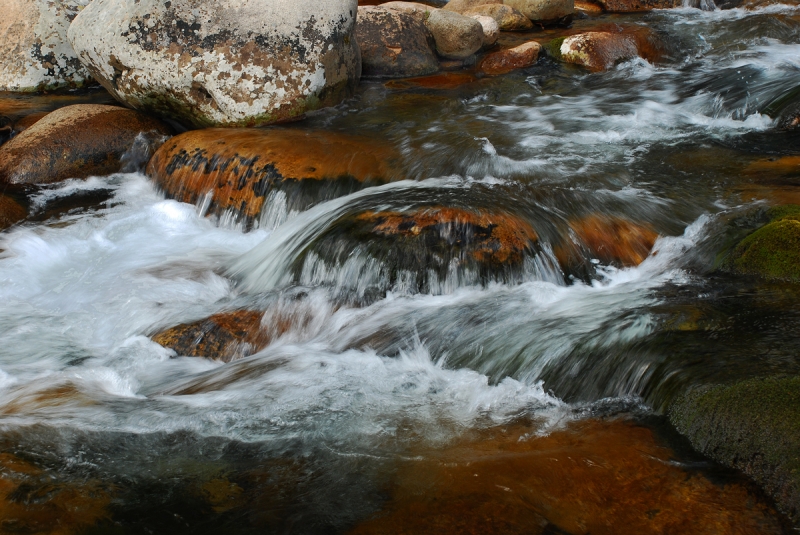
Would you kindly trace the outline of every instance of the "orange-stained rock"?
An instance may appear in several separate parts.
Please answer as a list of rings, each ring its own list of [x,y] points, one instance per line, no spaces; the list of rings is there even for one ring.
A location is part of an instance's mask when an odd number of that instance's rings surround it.
[[[456,72],[447,72],[428,76],[391,81],[384,84],[387,88],[397,90],[417,88],[432,89],[453,89],[478,80],[473,74]]]
[[[592,421],[575,423],[544,436],[537,436],[534,428],[520,424],[503,426],[465,439],[458,444],[439,450],[411,450],[397,468],[397,474],[386,488],[389,498],[383,511],[351,530],[351,535],[498,534],[641,535],[646,534],[763,535],[784,533],[775,512],[739,483],[716,484],[697,471],[673,461],[674,452],[658,443],[651,430],[626,421]]]
[[[0,458],[0,533],[30,533],[54,535],[64,535],[80,533],[109,517],[108,506],[111,500],[112,488],[95,481],[83,481],[73,484],[54,481],[50,475],[29,462],[7,453],[1,453]]]
[[[781,176],[796,175],[800,172],[800,156],[786,156],[775,159],[765,159],[754,162],[745,169],[745,173],[751,175]]]
[[[482,72],[491,75],[505,74],[513,70],[528,67],[536,63],[538,59],[541,47],[538,42],[532,41],[510,49],[498,51],[487,55],[480,63],[479,68]]]
[[[602,71],[610,68],[620,61],[638,56],[638,51],[635,40],[629,36],[620,33],[602,32],[588,32],[567,37],[560,46],[561,59],[566,62],[583,66],[592,71]]]
[[[378,235],[419,238],[420,243],[428,242],[432,239],[463,249],[477,261],[485,264],[504,265],[520,263],[526,254],[538,240],[535,230],[526,222],[514,216],[503,214],[474,213],[469,211],[451,208],[429,208],[412,213],[382,212],[367,212],[357,216],[357,220],[368,224],[371,228],[371,232]]]
[[[620,218],[601,215],[594,215],[568,223],[571,229],[586,251],[582,251],[569,245],[563,245],[556,250],[556,254],[560,262],[565,268],[574,264],[584,261],[586,253],[599,260],[604,264],[610,264],[622,267],[636,266],[646,259],[658,236],[656,232],[648,226]]]
[[[245,310],[221,313],[193,323],[179,325],[156,334],[152,336],[153,341],[176,352],[179,356],[205,357],[228,362],[234,359],[243,357],[263,349],[270,342],[270,335],[260,326],[264,312]]]
[[[0,230],[3,230],[13,225],[27,217],[27,210],[11,197],[0,194]]]
[[[29,128],[0,147],[0,182],[13,185],[34,184],[47,184],[71,178],[85,178],[92,175],[108,174],[120,170],[120,158],[133,144],[139,132],[171,133],[171,129],[161,122],[136,111],[115,106],[80,104],[61,108],[52,112]]]
[[[397,176],[400,155],[384,143],[369,138],[321,131],[282,129],[210,129],[187,132],[172,138],[158,149],[147,166],[147,173],[167,195],[180,201],[194,203],[211,193],[209,212],[217,216],[233,209],[249,223],[258,216],[269,193],[284,183],[290,182],[346,179],[379,182],[391,180]]]

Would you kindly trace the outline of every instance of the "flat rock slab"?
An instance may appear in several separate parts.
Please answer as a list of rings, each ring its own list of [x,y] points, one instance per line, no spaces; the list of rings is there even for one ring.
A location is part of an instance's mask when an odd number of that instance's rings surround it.
[[[71,178],[85,178],[89,176],[109,174],[120,170],[120,157],[130,149],[138,135],[143,132],[154,132],[164,135],[171,134],[171,128],[160,121],[136,111],[114,106],[87,104],[79,104],[58,109],[38,121],[0,148],[0,182],[10,185],[25,185],[48,184]]]

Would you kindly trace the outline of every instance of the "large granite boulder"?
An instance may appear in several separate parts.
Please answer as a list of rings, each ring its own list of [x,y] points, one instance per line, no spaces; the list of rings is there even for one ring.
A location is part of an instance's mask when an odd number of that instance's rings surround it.
[[[443,10],[434,10],[428,17],[425,23],[433,35],[436,45],[436,50],[439,55],[445,58],[459,60],[466,59],[482,48],[484,41],[484,30],[481,23],[472,18],[454,12]]]
[[[89,77],[88,71],[82,66],[67,39],[67,30],[74,17],[92,0],[4,0],[2,17],[0,19],[0,91],[12,91],[29,92],[79,86],[83,85]]]
[[[219,0],[215,1],[167,0],[96,0],[76,17],[68,32],[69,39],[82,62],[97,80],[122,102],[131,107],[165,116],[191,126],[253,126],[288,120],[320,107],[335,105],[353,94],[361,73],[361,60],[354,34],[358,0]]]
[[[517,10],[531,20],[538,22],[554,22],[572,15],[574,11],[574,0],[504,0],[504,4]]]
[[[533,28],[533,22],[515,9],[503,4],[484,4],[465,9],[462,14],[469,16],[487,16],[492,18],[497,22],[498,26],[501,31],[518,31],[529,30]]]

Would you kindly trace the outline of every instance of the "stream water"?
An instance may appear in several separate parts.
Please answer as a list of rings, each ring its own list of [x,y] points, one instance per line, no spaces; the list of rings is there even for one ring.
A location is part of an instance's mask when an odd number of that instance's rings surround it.
[[[798,133],[780,129],[780,117],[800,101],[800,7],[775,5],[747,11],[682,9],[604,18],[604,22],[649,25],[668,43],[660,61],[631,60],[603,73],[591,73],[544,58],[531,68],[500,77],[469,78],[445,88],[365,79],[355,99],[285,128],[365,135],[400,152],[397,181],[322,196],[302,206],[283,193],[272,195],[254,229],[245,232],[228,218],[206,218],[201,207],[166,199],[140,171],[69,182],[35,193],[33,220],[0,235],[0,463],[4,474],[28,481],[13,492],[0,485],[7,531],[113,533],[175,532],[376,533],[643,533],[647,529],[597,498],[660,518],[650,500],[677,522],[657,524],[662,533],[784,533],[787,524],[747,481],[692,453],[669,429],[660,413],[672,398],[693,385],[800,370],[800,286],[724,275],[715,270],[718,252],[756,224],[760,210],[778,203],[800,203],[796,175],[757,166],[761,160],[798,153]],[[513,278],[488,279],[468,270],[385,277],[386,256],[340,237],[336,230],[348,216],[367,211],[408,211],[434,205],[514,215],[537,229],[540,247]],[[242,307],[290,317],[290,326],[261,352],[232,362],[176,356],[148,337],[162,329]],[[595,216],[625,219],[659,234],[653,250],[639,266],[620,268],[588,257],[576,273],[562,273],[554,252],[576,221]],[[584,459],[584,469],[564,472],[541,469],[537,480],[506,457],[524,442],[527,457]],[[692,478],[695,507],[629,483],[645,476],[664,488]],[[464,474],[477,466],[501,480],[478,490]],[[675,469],[676,474],[617,469],[618,463],[653,463]],[[592,458],[609,470],[603,476],[585,468]],[[69,199],[93,200],[76,209]],[[578,19],[575,29],[597,23]]]

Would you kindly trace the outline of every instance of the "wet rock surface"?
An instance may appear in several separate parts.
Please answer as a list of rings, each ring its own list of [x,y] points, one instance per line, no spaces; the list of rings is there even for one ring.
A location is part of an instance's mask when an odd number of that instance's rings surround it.
[[[536,63],[539,57],[541,46],[536,42],[530,42],[516,47],[491,53],[484,57],[479,66],[479,70],[490,75],[498,75],[507,73],[513,70],[528,67]]]
[[[701,387],[689,392],[673,404],[669,411],[670,419],[678,430],[688,438],[697,450],[722,463],[740,470],[755,480],[774,498],[780,509],[796,523],[800,520],[800,377],[775,377],[762,379],[753,379],[733,384]]]
[[[599,260],[602,264],[623,267],[637,266],[648,257],[656,240],[659,236],[649,225],[636,223],[626,219],[615,217],[594,215],[570,222],[569,226],[571,231],[583,250],[579,251],[572,249],[561,249],[556,252],[563,265],[568,266],[587,258]]]
[[[635,40],[629,36],[617,33],[603,32],[589,32],[572,36],[565,38],[560,46],[560,56],[563,61],[583,66],[592,71],[602,71],[610,68],[620,61],[633,58],[638,56],[638,51]]]
[[[355,35],[361,51],[363,75],[368,76],[393,77],[407,77],[420,76],[437,72],[439,68],[439,62],[434,52],[435,44],[432,36],[422,20],[410,13],[395,9],[387,9],[383,7],[360,7]]]
[[[55,183],[70,178],[85,178],[92,175],[108,174],[120,170],[122,156],[133,144],[140,132],[171,133],[171,129],[162,122],[135,111],[113,106],[87,105],[68,106],[50,113],[0,148],[0,182],[14,186]]]
[[[19,202],[10,196],[0,194],[0,231],[4,230],[9,227],[25,219],[27,215],[27,211]]]
[[[261,130],[239,130],[209,129],[184,133],[169,140],[154,155],[147,166],[147,173],[169,196],[185,202],[196,203],[203,199],[208,213],[220,216],[229,211],[247,227],[256,222],[269,194],[282,188],[296,202],[295,209],[304,209],[323,198],[349,192],[365,182],[374,184],[397,177],[399,154],[379,142],[363,137],[326,132],[283,129]],[[305,188],[329,190],[304,193]]]
[[[682,0],[598,0],[598,3],[602,6],[605,11],[615,13],[622,13],[648,11],[655,9],[665,9],[681,7],[683,4]]]
[[[221,313],[193,323],[180,325],[160,332],[152,336],[153,341],[176,352],[178,356],[203,357],[228,362],[237,358],[242,358],[258,351],[267,345],[271,338],[261,324],[265,312],[245,310]]]
[[[308,111],[337,104],[353,94],[361,73],[360,53],[354,35],[357,0],[332,0],[322,3],[309,0],[244,2],[240,0],[198,3],[185,0],[128,2],[124,0],[96,0],[81,12],[70,27],[68,36],[81,61],[98,81],[118,99],[129,106],[197,127],[218,125],[233,126],[254,126],[293,119]]]
[[[749,534],[782,533],[782,527],[769,516],[769,506],[756,500],[743,483],[718,484],[698,473],[687,472],[675,458],[675,453],[661,444],[651,430],[631,422],[611,421],[572,423],[543,436],[538,436],[523,425],[510,425],[435,452],[415,452],[415,461],[400,464],[395,481],[386,489],[390,497],[383,511],[354,529],[353,534],[459,533],[609,535],[656,533]]]
[[[79,12],[88,4],[91,0],[62,0],[55,2],[36,0],[6,0],[3,5],[3,14],[0,20],[0,57],[4,59],[0,64],[0,91],[18,91],[29,92],[81,86],[91,80],[88,72],[80,63],[66,36],[69,25]]]

